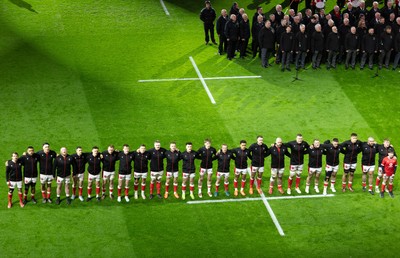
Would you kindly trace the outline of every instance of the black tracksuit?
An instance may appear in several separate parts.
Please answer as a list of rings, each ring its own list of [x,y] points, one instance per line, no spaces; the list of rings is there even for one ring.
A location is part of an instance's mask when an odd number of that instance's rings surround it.
[[[281,35],[280,43],[282,54],[282,69],[286,67],[286,68],[290,68],[290,64],[294,47],[295,42],[293,33],[291,32],[288,33],[286,32]]]
[[[240,49],[240,56],[242,57],[246,56],[246,52],[250,36],[250,22],[248,19],[247,21],[243,20],[240,23],[239,27],[240,29],[240,38],[241,42]]]
[[[118,161],[118,156],[119,152],[113,151],[111,154],[107,151],[105,151],[102,153],[103,157],[102,161],[103,165],[103,170],[109,172],[114,172],[115,170],[115,166],[117,159]]]
[[[264,167],[264,162],[266,157],[270,155],[269,150],[269,149],[265,144],[259,145],[257,143],[253,143],[249,148],[249,158],[252,160],[251,165],[255,167]]]
[[[357,54],[357,50],[359,49],[359,44],[358,35],[350,32],[350,33],[347,34],[345,40],[345,44],[346,56],[345,67],[348,68],[350,60],[351,58],[351,62],[350,64],[352,68],[354,68]]]
[[[342,148],[339,144],[336,148],[331,144],[321,144],[321,146],[324,150],[324,155],[326,155],[326,165],[333,166],[338,166],[339,164],[339,155],[341,152]]]
[[[22,181],[22,165],[20,161],[18,159],[17,162],[13,162],[12,160],[8,160],[7,162],[6,171],[6,179],[7,183],[9,181],[17,182]]]
[[[336,59],[340,49],[340,36],[338,33],[330,32],[327,37],[326,41],[326,45],[325,48],[328,52],[327,67],[330,68],[331,66],[335,68],[336,66]]]
[[[195,157],[201,160],[201,162],[200,167],[204,169],[212,169],[213,164],[212,163],[216,158],[216,154],[217,152],[215,148],[213,147],[208,148],[208,149],[204,146],[197,151],[197,157]]]
[[[162,148],[161,147],[158,151],[154,148],[153,148],[148,151],[150,154],[150,170],[153,172],[159,172],[164,170],[164,163],[163,161],[165,157],[166,149]]]
[[[228,16],[225,17],[221,15],[217,20],[216,25],[216,30],[217,34],[219,37],[219,47],[218,47],[220,55],[221,54],[227,51],[227,42],[225,34],[225,28],[226,24],[229,19]]]
[[[290,151],[291,156],[290,163],[292,165],[303,165],[304,163],[304,156],[307,152],[309,147],[309,144],[308,143],[304,141],[301,143],[300,144],[295,141],[290,141],[292,142],[285,143],[285,145]]]
[[[305,32],[303,33],[300,31],[296,34],[294,46],[294,50],[297,54],[296,55],[296,62],[295,60],[296,65],[296,69],[298,69],[300,67],[304,69],[305,65],[305,61],[309,47],[309,37]]]
[[[39,161],[40,169],[40,174],[47,175],[53,175],[53,165],[54,159],[57,157],[56,152],[55,152],[51,150],[47,153],[46,153],[42,150],[36,153],[40,156],[40,163]]]
[[[165,154],[167,162],[166,169],[167,172],[177,172],[179,171],[179,167],[178,167],[180,159],[181,154],[180,152],[176,150],[173,152],[169,150],[167,150]]]
[[[38,176],[38,172],[37,165],[39,163],[40,157],[38,154],[34,153],[31,155],[27,154],[19,158],[19,160],[24,167],[23,171],[24,177],[31,178],[35,178]]]
[[[248,168],[247,160],[250,152],[247,148],[244,150],[243,151],[240,147],[232,150],[232,152],[235,162],[235,168],[240,169],[244,169]]]
[[[357,163],[357,156],[361,151],[361,143],[358,139],[356,143],[352,143],[350,140],[344,141],[346,142],[341,143],[342,148],[343,148],[342,152],[345,156],[344,157],[344,163],[349,164],[353,164]]]
[[[88,164],[88,172],[92,175],[99,175],[101,171],[101,159],[100,154],[97,154],[97,156],[93,156],[93,155],[91,152],[90,154],[86,156],[86,161]]]
[[[66,156],[58,155],[54,161],[54,172],[53,176],[57,176],[63,178],[69,177],[71,174],[71,173],[75,159],[71,156],[67,154]]]
[[[366,62],[366,61],[368,57],[369,64],[369,68],[372,69],[373,65],[373,61],[375,52],[377,52],[378,48],[378,40],[375,34],[372,35],[368,33],[369,34],[364,35],[361,42],[361,48],[363,52],[361,60],[360,67],[363,68]]]
[[[361,149],[362,147],[362,165],[369,166],[374,166],[375,164],[375,159],[376,155],[378,152],[378,148],[376,144],[373,144],[372,146],[365,142],[366,143],[362,143]]]
[[[80,155],[76,154],[77,153],[71,155],[75,160],[73,167],[73,175],[75,176],[79,174],[83,174],[85,171],[86,159],[86,155],[88,154],[83,154],[79,156]]]
[[[123,175],[127,175],[131,174],[132,170],[132,163],[134,159],[134,155],[133,152],[130,152],[126,154],[124,152],[120,152],[118,155],[119,165],[119,174]]]
[[[239,33],[240,33],[239,29],[239,25],[237,21],[233,22],[234,21],[230,20],[226,23],[225,30],[225,34],[227,41],[227,56],[230,60],[231,59],[234,57],[237,43],[239,38]]]
[[[147,173],[148,171],[148,162],[150,159],[150,154],[147,150],[143,153],[133,152],[134,158],[134,172],[141,173]]]
[[[196,168],[195,165],[195,160],[198,156],[197,152],[196,152],[192,150],[191,152],[185,151],[182,153],[181,154],[180,158],[183,162],[182,163],[182,172],[184,173],[188,173],[190,174],[195,173]]]
[[[309,148],[308,151],[309,158],[308,165],[309,168],[321,168],[322,166],[322,157],[324,153],[324,149],[320,147],[321,148]]]
[[[213,42],[215,42],[214,31],[214,22],[216,18],[216,14],[215,10],[211,7],[209,9],[205,8],[202,9],[200,13],[200,19],[203,21],[204,25],[205,40],[208,44],[209,40],[209,33],[207,32],[210,32],[211,40]]]
[[[220,172],[227,173],[225,172],[230,172],[230,160],[233,159],[233,155],[231,151],[229,150],[225,153],[221,151],[218,154],[217,152],[218,167],[217,171]]]
[[[279,148],[275,145],[271,147],[270,146],[269,152],[270,150],[271,160],[271,168],[280,169],[284,168],[285,166],[285,161],[284,159],[285,155],[289,157],[291,157],[290,153],[288,152],[288,148],[284,145],[283,145]]]

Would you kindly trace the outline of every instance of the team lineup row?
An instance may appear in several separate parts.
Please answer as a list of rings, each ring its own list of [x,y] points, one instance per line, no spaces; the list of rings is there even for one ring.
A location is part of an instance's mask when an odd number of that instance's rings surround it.
[[[326,156],[325,176],[323,192],[326,196],[329,183],[332,192],[336,192],[335,187],[336,176],[339,166],[339,153],[344,154],[343,164],[342,191],[353,191],[353,179],[357,164],[358,153],[362,153],[362,181],[363,191],[367,191],[367,174],[368,176],[368,193],[373,194],[373,179],[376,155],[379,154],[378,173],[375,184],[375,192],[379,192],[382,198],[386,189],[393,198],[393,181],[397,165],[397,158],[393,147],[387,138],[382,144],[377,144],[371,136],[365,143],[357,139],[357,134],[353,133],[349,140],[339,143],[338,138],[322,143],[315,139],[311,145],[304,141],[302,135],[298,134],[295,140],[285,143],[279,138],[270,146],[266,145],[262,136],[257,136],[257,140],[248,149],[246,140],[240,141],[240,147],[229,149],[224,143],[218,151],[211,144],[211,140],[205,139],[203,147],[194,152],[191,142],[186,143],[186,149],[182,152],[177,149],[175,142],[171,142],[169,150],[161,147],[160,141],[155,141],[154,148],[147,150],[143,143],[137,150],[131,151],[129,145],[123,145],[122,151],[115,150],[114,145],[109,145],[106,151],[100,153],[98,147],[93,147],[91,153],[83,153],[82,148],[77,146],[75,154],[69,155],[66,148],[62,147],[58,155],[50,147],[48,143],[43,143],[43,150],[35,153],[31,145],[20,158],[17,152],[12,153],[12,158],[6,162],[6,179],[9,187],[8,198],[8,208],[12,208],[12,197],[15,186],[17,187],[21,208],[27,203],[27,194],[31,188],[31,202],[36,203],[35,194],[35,186],[39,174],[43,203],[52,203],[51,194],[51,182],[57,179],[56,204],[60,204],[61,187],[64,183],[67,205],[77,197],[83,202],[83,186],[86,163],[88,172],[87,201],[92,200],[92,187],[95,182],[97,202],[107,197],[107,185],[110,199],[114,199],[113,179],[116,174],[116,164],[119,160],[118,177],[118,203],[122,200],[121,194],[123,186],[125,191],[124,200],[129,203],[129,186],[133,168],[134,186],[134,198],[138,199],[139,183],[141,187],[141,198],[146,199],[145,191],[149,162],[150,164],[150,199],[154,198],[154,185],[158,199],[162,198],[161,191],[161,180],[165,169],[166,175],[164,198],[168,198],[170,182],[173,178],[173,191],[175,198],[179,198],[178,189],[179,162],[181,161],[182,181],[182,199],[186,199],[186,187],[189,180],[190,198],[194,199],[195,160],[200,159],[200,166],[198,184],[198,197],[202,198],[203,179],[207,179],[207,194],[212,197],[213,160],[217,160],[217,170],[214,196],[218,197],[221,180],[223,180],[225,195],[229,196],[229,183],[230,161],[234,159],[234,196],[247,196],[244,191],[248,173],[250,177],[249,194],[254,194],[254,184],[258,192],[262,193],[261,187],[266,157],[271,156],[271,170],[269,194],[273,194],[273,190],[276,180],[278,190],[281,194],[285,193],[282,187],[282,181],[285,165],[285,156],[290,157],[290,170],[288,181],[287,194],[291,194],[293,181],[295,177],[295,191],[301,195],[300,184],[304,161],[304,156],[308,154],[308,175],[304,192],[309,193],[312,178],[314,177],[314,191],[319,194],[319,178],[322,171],[323,154]],[[72,179],[72,197],[69,187]],[[22,181],[24,181],[24,195],[22,191]],[[99,188],[102,177],[102,189]],[[252,161],[248,167],[248,159]],[[241,180],[240,192],[238,185]],[[382,186],[379,186],[383,177]]]

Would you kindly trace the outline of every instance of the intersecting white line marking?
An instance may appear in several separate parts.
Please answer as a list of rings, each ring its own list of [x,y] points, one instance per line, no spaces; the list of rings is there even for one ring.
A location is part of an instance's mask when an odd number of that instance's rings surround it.
[[[162,6],[166,15],[169,16],[170,16],[170,14],[168,10],[163,1],[164,0],[160,0],[160,3]]]
[[[215,100],[210,91],[203,77],[194,60],[192,56],[189,56],[189,58],[200,80],[210,100],[212,104],[216,104]]]
[[[197,81],[201,79],[199,78],[168,78],[166,79],[154,79],[142,80],[138,80],[139,83],[154,82],[161,82],[180,81]],[[227,76],[223,77],[203,77],[204,80],[217,80],[236,79],[257,79],[263,77],[261,76]]]

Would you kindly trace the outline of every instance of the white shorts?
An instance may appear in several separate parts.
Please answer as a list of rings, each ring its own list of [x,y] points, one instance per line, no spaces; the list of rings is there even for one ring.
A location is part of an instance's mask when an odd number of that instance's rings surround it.
[[[110,179],[108,180],[113,180],[115,173],[115,171],[111,172],[105,171],[103,171],[103,180]]]
[[[334,166],[326,165],[325,169],[326,169],[327,172],[332,172],[330,171],[334,172],[337,172],[339,168],[339,166],[338,165]]]
[[[57,177],[57,183],[60,184],[64,182],[66,183],[64,184],[70,184],[70,181],[71,177],[69,176],[64,178],[62,177]]]
[[[278,175],[276,174],[282,175],[284,172],[284,168],[279,169],[275,168],[271,168],[271,176],[275,177]]]
[[[378,176],[381,177],[382,177],[383,173],[383,169],[382,166],[379,166],[378,169]]]
[[[121,174],[119,174],[118,179],[120,180],[124,180],[128,181],[131,180],[131,174],[125,174],[127,175]]]
[[[36,176],[35,178],[25,177],[24,179],[24,183],[27,184],[31,183],[35,184],[37,180]]]
[[[134,172],[134,177],[135,179],[142,178],[146,179],[147,178],[147,174],[145,171],[144,173]]]
[[[245,175],[250,171],[249,168],[242,169],[236,168],[235,169],[235,175],[241,175],[239,174]]]
[[[81,181],[85,180],[84,179],[84,173],[79,173],[81,174],[77,174],[72,177],[79,179]]]
[[[322,168],[321,167],[319,168],[313,168],[309,167],[308,170],[309,174],[317,173],[321,173],[322,172]]]
[[[100,174],[96,175],[93,175],[89,173],[88,176],[88,180],[89,182],[94,181],[99,182],[100,180]]]
[[[160,171],[156,172],[151,171],[150,174],[152,180],[160,178],[163,176],[164,171]]]
[[[22,181],[10,181],[9,183],[9,187],[10,189],[14,189],[16,187],[19,189],[23,188],[22,187]]]
[[[375,165],[371,166],[368,166],[362,165],[362,169],[363,173],[372,172],[374,172],[375,168]]]
[[[357,165],[357,163],[347,164],[349,163],[344,163],[344,169],[347,170],[351,169],[355,170]]]
[[[297,172],[302,172],[303,170],[303,164],[301,165],[290,165],[290,171],[294,172],[299,171]]]
[[[395,176],[395,174],[390,175],[390,176],[386,174],[383,174],[383,179],[385,180],[390,179],[388,180],[393,180]]]
[[[229,178],[229,172],[217,172],[217,178],[224,177],[225,178]]]
[[[196,177],[195,176],[195,173],[183,173],[183,178],[185,178],[185,179],[189,177],[192,178]]]
[[[210,169],[200,168],[200,174],[202,177],[205,173],[209,174],[212,174],[213,173],[213,169]]]
[[[173,177],[176,178],[178,177],[179,173],[178,171],[174,172],[166,172],[166,177],[169,178]]]
[[[40,178],[40,180],[41,184],[50,183],[54,180],[54,179],[53,175],[42,175],[41,173]]]
[[[262,173],[264,172],[264,167],[253,167],[252,165],[251,170],[252,174],[253,173],[257,172]]]

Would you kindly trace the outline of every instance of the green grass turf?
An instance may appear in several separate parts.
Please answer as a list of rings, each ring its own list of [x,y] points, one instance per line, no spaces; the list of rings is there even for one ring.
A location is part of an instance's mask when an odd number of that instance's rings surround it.
[[[204,1],[164,1],[172,16],[166,16],[157,0],[119,1],[32,1],[13,0],[1,2],[0,35],[0,87],[0,130],[2,134],[0,156],[5,162],[13,151],[23,152],[29,144],[39,150],[43,141],[49,141],[55,151],[65,145],[71,152],[79,144],[87,151],[95,144],[104,149],[111,143],[121,147],[125,142],[135,147],[144,142],[150,147],[155,139],[160,139],[163,145],[174,139],[182,150],[186,141],[193,141],[196,150],[204,138],[211,137],[215,147],[224,142],[236,147],[241,138],[253,142],[257,134],[263,134],[268,145],[278,136],[289,142],[300,131],[309,142],[314,138],[326,139],[336,137],[345,141],[354,130],[364,139],[371,135],[380,141],[389,136],[395,147],[399,146],[397,129],[399,125],[398,73],[382,70],[381,77],[373,79],[370,71],[345,71],[342,66],[335,71],[302,71],[299,75],[302,80],[292,83],[294,73],[282,73],[277,66],[262,70],[258,59],[227,61],[225,57],[216,55],[217,47],[203,45],[202,25],[197,17]],[[262,202],[189,205],[180,200],[140,200],[119,204],[106,200],[100,204],[75,202],[67,208],[64,200],[60,206],[37,204],[35,208],[30,202],[23,210],[17,207],[6,210],[6,185],[0,188],[1,256],[66,257],[86,256],[181,257],[195,256],[232,257],[375,257],[382,250],[379,256],[396,257],[396,246],[389,244],[399,242],[399,220],[395,217],[399,210],[399,199],[380,198],[361,192],[360,168],[354,181],[356,193],[337,193],[334,198],[302,200],[274,200],[270,202],[287,236],[280,237]],[[188,57],[192,55],[204,77],[248,75],[262,75],[261,79],[206,81],[217,103],[212,105],[199,81],[138,83],[141,79],[197,77]],[[252,16],[258,3],[268,12],[278,2],[240,1],[240,5]],[[214,4],[218,13],[222,7],[230,9],[231,1],[219,1]],[[269,179],[268,165],[264,183]],[[305,173],[301,184],[304,189]],[[330,9],[334,3],[328,1]]]

